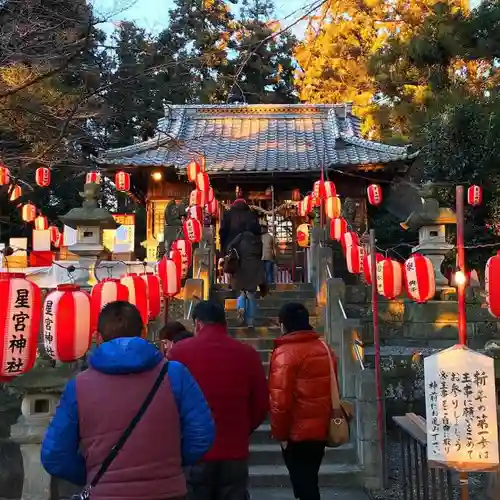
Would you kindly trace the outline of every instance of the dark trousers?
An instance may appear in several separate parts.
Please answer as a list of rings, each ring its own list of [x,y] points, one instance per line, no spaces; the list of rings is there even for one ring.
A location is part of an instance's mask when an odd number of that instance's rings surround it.
[[[286,448],[282,450],[285,463],[289,473],[295,497],[300,500],[320,500],[319,483],[319,470],[324,456],[325,448],[325,443],[316,441],[305,441],[295,442],[289,441]]]
[[[187,500],[248,500],[248,494],[247,488],[248,484],[248,465],[247,460],[234,460],[232,461],[220,461],[204,462],[188,468],[185,470],[188,490]]]

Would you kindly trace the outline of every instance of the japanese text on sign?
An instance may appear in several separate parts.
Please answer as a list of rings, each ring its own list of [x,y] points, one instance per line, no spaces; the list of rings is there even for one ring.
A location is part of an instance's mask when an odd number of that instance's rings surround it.
[[[52,358],[54,357],[53,341],[54,341],[53,331],[54,323],[54,315],[53,306],[54,304],[52,300],[46,300],[44,305],[43,326],[44,345],[47,355]]]
[[[424,359],[426,405],[427,415],[428,460],[445,464],[463,470],[480,470],[498,465],[497,413],[493,359],[461,346],[456,346]]]

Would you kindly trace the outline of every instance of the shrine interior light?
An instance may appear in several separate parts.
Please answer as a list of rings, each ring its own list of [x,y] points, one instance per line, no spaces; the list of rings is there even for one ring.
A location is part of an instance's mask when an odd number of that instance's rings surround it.
[[[162,180],[162,173],[158,171],[156,171],[152,173],[151,176],[153,179],[153,180],[157,181],[157,182]]]

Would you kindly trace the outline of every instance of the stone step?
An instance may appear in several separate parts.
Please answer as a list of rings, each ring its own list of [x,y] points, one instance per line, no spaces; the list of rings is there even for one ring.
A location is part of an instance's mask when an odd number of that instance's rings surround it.
[[[257,317],[262,318],[278,318],[281,306],[269,306],[258,303],[257,306]],[[234,301],[234,307],[232,303],[230,308],[226,307],[226,317],[228,318],[237,316],[236,301]],[[315,305],[308,309],[312,319],[314,316],[316,307]]]
[[[280,327],[275,324],[269,325],[261,326],[257,324],[253,329],[249,329],[248,327],[244,326],[231,326],[229,323],[228,330],[230,335],[236,338],[269,338],[273,339],[281,336],[281,331]]]
[[[257,304],[258,309],[271,310],[276,310],[276,316],[279,312],[279,311],[283,305],[295,301],[292,299],[286,298],[279,296],[275,296],[271,298],[258,299]],[[294,302],[299,302],[305,306],[311,314],[315,311],[317,306],[315,298],[306,298],[304,299],[298,299]],[[225,305],[225,310],[228,312],[237,310],[237,298],[226,298],[224,303]]]
[[[266,311],[262,312],[258,307],[254,323],[256,327],[276,327],[279,325],[278,320],[278,313],[274,316],[266,316]],[[237,327],[241,327],[238,318],[237,311],[229,311],[226,314],[227,324],[229,328]],[[311,326],[316,327],[320,324],[322,318],[318,316],[313,315],[309,317]]]
[[[290,291],[306,291],[310,292],[314,290],[313,285],[309,283],[281,283],[279,284],[273,284],[269,287],[271,291],[281,292]],[[229,285],[223,284],[212,284],[212,289],[217,291],[221,290],[225,291],[230,289]]]
[[[319,473],[319,481],[320,487],[325,487],[334,486],[340,488],[359,488],[362,484],[361,467],[354,464],[331,464],[323,463]],[[249,478],[250,486],[255,488],[264,487],[290,487],[289,475],[285,465],[253,465],[249,467]]]
[[[270,337],[256,337],[252,338],[238,337],[238,340],[252,346],[255,350],[272,350],[274,347],[274,338]]]
[[[253,465],[257,466],[262,465],[283,465],[283,459],[280,444],[270,441],[266,443],[251,444],[250,449],[249,466]],[[328,447],[325,451],[324,464],[356,464],[356,458],[355,447],[351,443],[334,449]]]

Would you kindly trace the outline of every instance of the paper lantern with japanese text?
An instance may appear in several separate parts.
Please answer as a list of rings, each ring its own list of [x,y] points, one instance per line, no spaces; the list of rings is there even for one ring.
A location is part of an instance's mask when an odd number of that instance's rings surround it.
[[[325,212],[327,217],[331,219],[337,218],[340,217],[341,213],[341,203],[340,198],[336,197],[332,197],[326,198],[325,203]]]
[[[371,254],[366,254],[364,255],[363,266],[363,272],[365,281],[367,285],[371,285],[372,283],[372,273],[371,258]],[[376,254],[376,262],[377,264],[383,260],[385,258],[383,254],[377,253]]]
[[[192,206],[204,206],[206,203],[206,193],[197,189],[191,191],[189,199],[189,205]]]
[[[144,326],[148,323],[149,316],[148,313],[147,286],[145,282],[140,275],[132,273],[121,276],[120,283],[128,288],[128,302],[136,306],[140,313]]]
[[[165,255],[158,264],[158,275],[162,284],[162,288],[163,296],[168,298],[173,297],[179,293],[181,289],[181,283],[178,271],[175,262],[171,260]]]
[[[336,187],[333,181],[324,181],[324,197],[326,198],[335,197],[337,196]]]
[[[88,172],[86,175],[86,183],[91,183],[100,184],[101,182],[101,175],[99,172],[93,171],[92,172]]]
[[[122,171],[120,171],[115,174],[115,184],[116,188],[118,191],[129,192],[131,187],[130,174],[126,172]]]
[[[169,259],[173,261],[175,263],[179,279],[180,280],[182,279],[183,263],[183,257],[180,251],[176,249],[172,249],[169,254]]]
[[[473,206],[477,206],[481,205],[483,196],[482,188],[477,185],[473,185],[468,188],[467,195],[467,200],[469,205]]]
[[[196,243],[201,241],[202,235],[202,225],[200,221],[192,218],[188,218],[183,225],[183,229],[185,237],[192,243]]]
[[[485,281],[486,301],[490,315],[500,319],[500,288],[499,284],[500,280],[500,251],[495,256],[491,257],[487,262],[485,270]]]
[[[358,236],[356,232],[350,231],[346,231],[348,232],[343,233],[341,239],[341,244],[344,251],[351,246],[360,245],[360,241]]]
[[[2,164],[0,162],[0,186],[2,186],[10,184],[11,179],[10,170]]]
[[[0,377],[14,377],[27,372],[33,367],[36,357],[41,317],[42,300],[40,287],[26,279],[23,273],[0,273],[0,323],[1,346],[0,351]]]
[[[363,273],[363,264],[364,250],[362,246],[358,245],[352,245],[347,247],[345,252],[347,268],[350,273],[355,274],[359,274]]]
[[[301,247],[308,247],[310,243],[310,238],[309,225],[307,224],[300,224],[297,228],[297,233],[296,238],[297,244]]]
[[[196,185],[197,189],[205,193],[207,193],[210,187],[210,180],[208,174],[205,172],[198,172],[198,173],[196,177]]]
[[[192,245],[190,241],[186,239],[178,239],[173,242],[171,246],[171,250],[177,250],[181,253],[182,259],[181,279],[185,279],[191,266],[192,252]]]
[[[22,190],[21,186],[17,185],[14,185],[12,188],[9,199],[12,202],[16,201],[16,200],[22,196]]]
[[[379,206],[382,202],[382,190],[379,184],[371,184],[367,189],[368,201],[371,205],[375,206]]]
[[[201,172],[201,165],[197,162],[193,160],[187,165],[187,176],[189,181],[194,182],[195,182],[197,178],[197,174]]]
[[[377,289],[379,294],[389,299],[393,299],[400,295],[402,291],[403,281],[403,266],[397,261],[390,259],[384,259],[377,264]]]
[[[219,203],[215,197],[212,201],[207,203],[205,208],[208,214],[214,217],[218,217],[219,215]]]
[[[35,176],[36,184],[41,187],[47,187],[50,185],[51,181],[51,172],[49,168],[45,167],[40,167],[36,169]]]
[[[160,315],[161,309],[161,285],[159,277],[153,273],[149,272],[140,276],[145,281],[147,289],[148,313],[149,320],[151,321],[155,319]]]
[[[187,215],[188,217],[196,219],[200,221],[203,221],[203,208],[198,205],[194,205],[187,208]]]
[[[433,298],[436,292],[435,279],[435,273],[433,265],[430,259],[420,254],[414,254],[404,262],[404,278],[406,290],[409,297],[418,303],[424,303]]]
[[[344,218],[339,217],[335,218],[332,218],[330,222],[330,238],[337,241],[341,241],[342,237],[348,230],[347,222]]]
[[[310,195],[306,195],[302,201],[300,202],[301,204],[301,211],[300,209],[301,216],[306,216],[310,213],[312,212],[313,206],[313,197]]]
[[[57,289],[46,296],[43,307],[43,313],[42,328],[45,351],[51,359],[63,362],[73,362],[83,357],[90,348],[92,336],[90,319],[91,315],[91,302],[90,295],[78,286],[70,284],[57,285]]]
[[[34,223],[34,229],[40,231],[47,230],[49,227],[48,221],[47,217],[40,215],[35,218]]]
[[[21,210],[22,214],[22,218],[25,222],[29,223],[34,221],[36,217],[36,213],[37,211],[35,205],[34,205],[30,203],[26,203],[28,204],[23,205]]]
[[[107,278],[93,286],[91,293],[91,329],[93,334],[97,330],[98,318],[101,311],[108,303],[116,301],[128,301],[129,297],[129,289],[117,279],[113,278]]]

